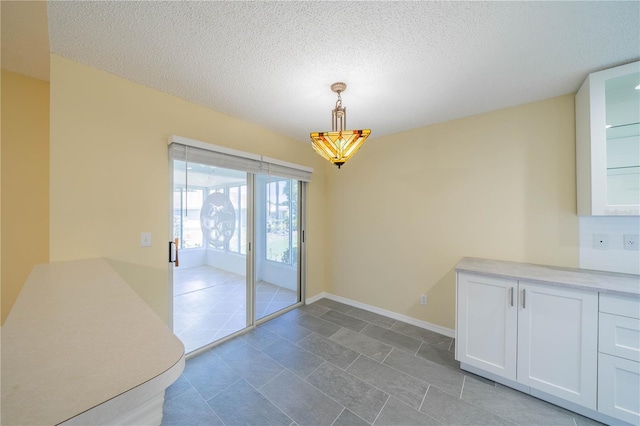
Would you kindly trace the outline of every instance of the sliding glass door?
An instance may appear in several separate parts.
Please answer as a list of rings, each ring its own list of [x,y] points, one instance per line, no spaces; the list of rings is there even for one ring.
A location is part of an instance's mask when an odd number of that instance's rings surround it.
[[[300,185],[297,180],[260,174],[256,178],[257,185],[256,220],[256,318],[260,319],[286,308],[300,301],[298,249],[300,234],[298,230],[299,216],[299,197]]]
[[[184,343],[187,352],[200,348],[243,329],[247,327],[247,291],[249,283],[247,279],[247,173],[198,163],[174,160],[173,207],[173,235],[178,247],[178,263],[173,272],[173,331]]]
[[[305,182],[282,172],[275,174],[262,162],[176,144],[171,146],[172,235],[178,250],[177,261],[172,268],[171,302],[174,333],[182,340],[188,353],[246,329],[301,302],[302,298],[303,256],[303,205]]]

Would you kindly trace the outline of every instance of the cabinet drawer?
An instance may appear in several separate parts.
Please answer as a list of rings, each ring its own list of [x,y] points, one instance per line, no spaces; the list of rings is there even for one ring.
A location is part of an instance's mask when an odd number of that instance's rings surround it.
[[[603,294],[601,292],[599,302],[599,311],[617,315],[620,315],[633,318],[640,319],[640,298],[625,297],[616,295]]]
[[[601,312],[599,315],[599,352],[600,352],[638,362],[640,362],[640,320]]]
[[[598,373],[598,411],[613,417],[627,422],[636,425],[640,424],[640,363],[627,360],[601,353],[599,354]]]

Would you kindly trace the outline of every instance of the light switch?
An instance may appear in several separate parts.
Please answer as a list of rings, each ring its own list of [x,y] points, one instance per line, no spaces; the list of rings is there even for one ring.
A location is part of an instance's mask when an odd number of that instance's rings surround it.
[[[150,247],[151,245],[151,233],[147,232],[143,232],[140,236],[140,243],[141,247]]]

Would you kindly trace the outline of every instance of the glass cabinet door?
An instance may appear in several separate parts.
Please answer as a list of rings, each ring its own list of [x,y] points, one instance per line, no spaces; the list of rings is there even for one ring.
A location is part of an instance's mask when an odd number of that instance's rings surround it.
[[[598,216],[625,215],[640,216],[640,61],[593,73],[589,75],[576,95],[575,111],[576,115],[576,158],[578,214]]]
[[[606,147],[607,169],[607,205],[640,205],[640,71],[630,74],[605,80]]]

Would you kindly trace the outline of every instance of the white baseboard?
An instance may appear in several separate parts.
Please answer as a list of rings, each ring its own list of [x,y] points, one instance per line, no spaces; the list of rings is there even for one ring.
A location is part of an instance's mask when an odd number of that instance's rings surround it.
[[[323,298],[330,298],[326,292],[322,292],[312,297],[308,298],[305,299],[305,304],[311,304]]]
[[[326,292],[322,292],[322,293],[306,299],[304,303],[309,304],[321,299],[326,298],[332,300],[375,313],[422,328],[450,337],[455,337],[455,330],[444,327],[431,323],[410,317],[380,308],[362,303]]]

